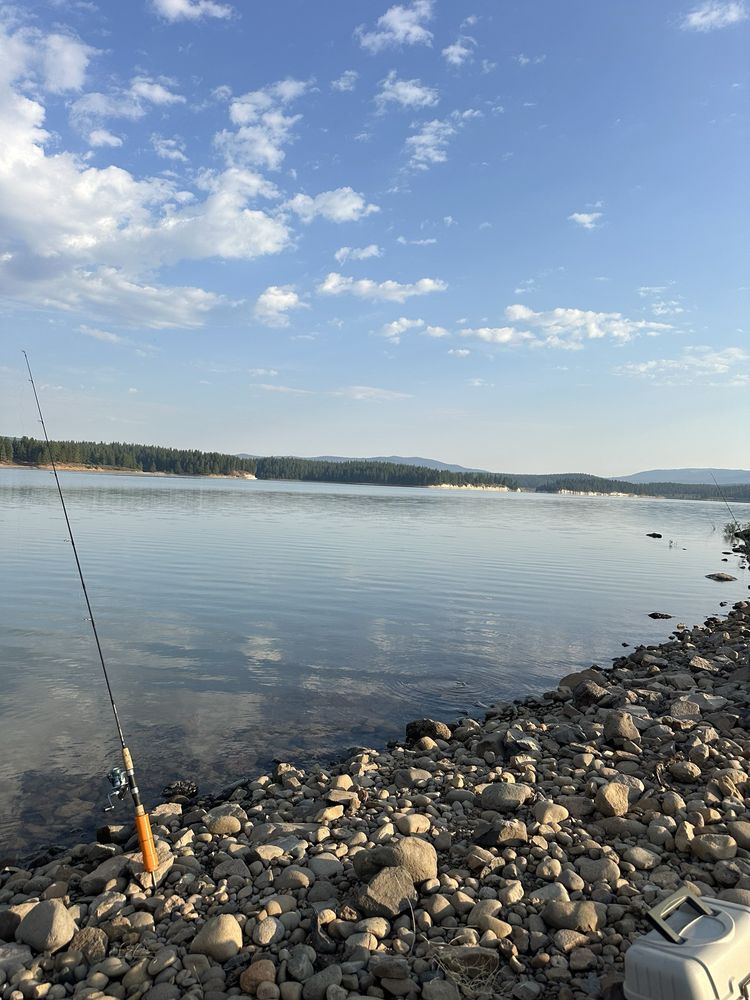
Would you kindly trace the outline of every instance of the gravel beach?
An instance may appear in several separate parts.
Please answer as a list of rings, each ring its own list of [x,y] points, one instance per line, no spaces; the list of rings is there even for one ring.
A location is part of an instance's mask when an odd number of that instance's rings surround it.
[[[3,1000],[143,997],[147,1000],[214,1000],[247,995],[263,1000],[354,1000],[359,996],[437,1000],[490,996],[526,1000],[622,997],[623,955],[646,927],[644,911],[687,881],[706,894],[750,904],[750,602],[742,601],[722,618],[689,629],[679,625],[667,643],[635,649],[606,668],[596,666],[562,678],[557,689],[538,697],[491,707],[482,722],[464,718],[451,724],[426,718],[409,724],[403,741],[386,749],[355,747],[337,767],[305,770],[285,762],[208,802],[177,795],[151,810],[160,861],[155,891],[141,869],[130,826],[103,827],[97,843],[80,844],[28,867],[0,872],[0,996]]]

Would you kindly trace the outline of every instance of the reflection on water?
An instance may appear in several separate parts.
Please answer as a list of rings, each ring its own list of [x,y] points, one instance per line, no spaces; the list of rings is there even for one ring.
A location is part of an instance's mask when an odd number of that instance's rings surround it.
[[[205,789],[221,787],[279,757],[324,759],[351,745],[396,737],[410,717],[426,714],[446,718],[481,712],[481,704],[548,688],[562,672],[619,654],[621,641],[660,641],[677,621],[694,622],[745,595],[748,575],[721,563],[722,504],[240,481],[169,479],[65,473],[63,484],[121,715],[149,797],[175,777],[192,777]],[[117,743],[53,480],[47,472],[2,470],[0,474],[0,578],[2,688],[0,723],[0,857],[19,849],[23,834],[34,845],[88,834],[100,821],[107,790],[102,776],[117,759]],[[704,574],[729,567],[739,580],[720,587]],[[647,619],[654,609],[675,615],[672,623]],[[652,529],[664,533],[662,542],[644,537]],[[750,519],[738,504],[738,519]]]

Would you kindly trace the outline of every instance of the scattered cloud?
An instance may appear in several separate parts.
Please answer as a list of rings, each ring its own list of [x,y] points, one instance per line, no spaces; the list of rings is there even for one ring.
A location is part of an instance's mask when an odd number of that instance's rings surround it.
[[[708,32],[732,26],[747,19],[748,13],[744,0],[707,0],[686,14],[681,24],[682,29],[702,32]]]
[[[685,312],[681,297],[672,291],[674,282],[659,286],[642,286],[637,289],[639,297],[650,300],[650,307],[653,315],[659,317],[675,317]]]
[[[215,0],[152,0],[152,7],[158,15],[170,22],[175,22],[181,20],[196,20],[206,17],[225,19],[233,16],[233,8],[227,4],[215,2]]]
[[[409,5],[393,5],[377,20],[375,30],[367,31],[362,24],[355,31],[355,36],[362,47],[372,53],[376,53],[388,48],[419,44],[432,45],[432,33],[424,26],[432,17],[432,0],[415,0]]]
[[[482,378],[473,378],[468,380],[467,384],[471,387],[478,388],[489,388],[493,387],[493,384],[488,382]]]
[[[441,326],[429,325],[425,327],[424,333],[428,336],[434,338],[443,338],[449,336],[449,331],[445,328]]]
[[[546,58],[546,54],[542,54],[534,56],[529,56],[523,53],[520,53],[514,57],[515,61],[522,67],[525,67],[529,65],[538,65],[544,62]]]
[[[89,61],[97,51],[76,38],[66,35],[54,33],[47,36],[44,40],[41,53],[45,88],[54,94],[82,90]]]
[[[340,92],[349,92],[354,90],[359,76],[358,72],[354,70],[345,70],[341,76],[331,82],[331,89]]]
[[[151,137],[152,146],[157,155],[161,158],[179,162],[188,162],[188,159],[184,152],[185,148],[184,143],[179,138],[167,138],[154,133]]]
[[[599,227],[601,218],[603,217],[603,213],[598,211],[582,213],[580,212],[575,212],[568,216],[568,220],[573,222],[577,225],[584,229],[591,230]]]
[[[424,320],[420,319],[408,319],[404,317],[400,318],[384,325],[381,331],[382,336],[394,344],[400,343],[401,335],[411,329],[416,329],[424,326]]]
[[[503,327],[464,328],[460,332],[460,336],[475,338],[488,343],[504,345],[511,345],[520,344],[534,339],[534,335],[526,331],[521,331],[509,326]]]
[[[349,398],[349,399],[365,401],[388,401],[411,398],[411,394],[390,390],[370,386],[355,385],[334,391],[330,395]]]
[[[297,395],[308,395],[313,394],[311,390],[301,389],[299,388],[276,384],[254,383],[252,387],[260,389],[264,391],[284,394]]]
[[[284,204],[299,216],[302,222],[308,224],[318,217],[337,223],[357,221],[379,211],[378,205],[367,203],[363,195],[356,192],[350,187],[344,187],[324,192],[314,197],[304,194],[298,194]]]
[[[470,349],[460,348],[454,348],[448,350],[448,354],[460,358],[464,358],[470,355],[471,353]]]
[[[439,102],[438,93],[436,89],[424,85],[417,79],[399,79],[395,70],[391,70],[380,85],[382,89],[376,94],[375,101],[380,112],[384,113],[390,104],[395,104],[403,108],[415,109],[433,106]]]
[[[131,82],[131,92],[135,97],[147,102],[160,106],[185,103],[186,99],[183,95],[176,93],[168,88],[175,85],[173,80],[166,78],[155,80],[147,76],[137,76]]]
[[[308,307],[302,301],[292,285],[277,286],[273,285],[265,289],[257,299],[253,313],[256,319],[265,325],[271,327],[280,328],[287,327],[290,322],[288,313],[293,310]]]
[[[337,262],[341,265],[347,260],[358,261],[374,258],[378,258],[383,256],[383,250],[376,244],[370,244],[361,248],[354,248],[347,246],[342,247],[337,250],[334,255]]]
[[[461,67],[464,63],[473,59],[474,54],[473,49],[477,44],[476,40],[473,37],[462,35],[453,44],[448,46],[442,50],[442,55],[449,64],[456,67]]]
[[[123,140],[119,137],[108,130],[103,128],[92,130],[88,137],[89,144],[93,147],[110,147],[115,148],[123,145]]]
[[[614,370],[617,374],[630,376],[649,380],[655,383],[666,385],[682,385],[699,384],[730,386],[750,386],[750,353],[741,348],[733,347],[721,349],[705,346],[685,348],[681,357],[674,359],[661,359],[622,365]]]
[[[84,94],[71,104],[70,113],[72,124],[82,132],[103,133],[102,124],[112,117],[135,121],[144,117],[153,106],[167,106],[186,103],[186,98],[174,90],[175,81],[165,77],[154,78],[144,75],[133,77],[128,88],[114,88],[106,93],[93,91]]]
[[[113,344],[120,344],[124,342],[124,338],[108,331],[90,327],[86,325],[81,325],[78,330],[85,335],[103,342]]]
[[[232,100],[229,109],[230,121],[237,126],[236,130],[225,129],[216,135],[214,142],[230,165],[251,166],[261,166],[273,170],[279,170],[285,157],[284,147],[293,141],[293,127],[300,119],[300,115],[287,114],[287,107],[304,95],[310,85],[308,81],[286,78],[259,90],[249,92]]]
[[[405,150],[409,158],[409,166],[415,170],[428,170],[432,165],[447,162],[447,148],[450,141],[463,127],[467,121],[480,117],[482,113],[474,109],[468,109],[462,112],[454,111],[447,119],[434,119],[413,127],[418,130],[406,139]]]
[[[398,236],[396,242],[402,245],[423,246],[435,245],[438,242],[436,238],[426,238],[409,240],[402,236]]]
[[[278,370],[267,368],[250,368],[247,373],[254,377],[274,377],[279,374]]]
[[[317,288],[318,294],[335,296],[343,294],[350,294],[360,298],[375,301],[403,302],[409,298],[446,290],[447,286],[443,280],[431,278],[422,278],[412,284],[404,284],[391,280],[378,283],[370,279],[354,279],[331,271]]]

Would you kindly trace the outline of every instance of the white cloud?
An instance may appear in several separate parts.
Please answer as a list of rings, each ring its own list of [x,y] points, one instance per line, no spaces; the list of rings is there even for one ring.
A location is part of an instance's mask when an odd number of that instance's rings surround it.
[[[331,88],[336,91],[341,92],[349,92],[354,90],[359,76],[356,70],[346,70],[341,76],[331,82]]]
[[[233,16],[233,8],[227,4],[219,3],[214,0],[152,0],[153,7],[157,14],[171,22],[182,20],[197,20],[204,17],[227,18]]]
[[[258,388],[264,391],[295,395],[308,395],[313,394],[311,390],[307,390],[283,385],[258,383],[253,386],[253,388]]]
[[[632,320],[615,311],[609,313],[559,307],[545,312],[536,312],[522,305],[513,305],[506,309],[506,317],[513,322],[521,321],[526,325],[537,329],[544,345],[575,349],[580,347],[585,340],[609,338],[621,343],[629,341],[640,335],[657,334],[671,329],[671,325],[644,320]]]
[[[449,335],[449,331],[445,328],[441,326],[428,325],[423,332],[428,336],[434,338],[443,338]]]
[[[322,193],[314,197],[300,193],[284,204],[297,214],[303,223],[309,223],[318,217],[337,223],[357,221],[380,210],[377,205],[367,203],[363,195],[356,192],[350,187],[344,187]]]
[[[85,335],[106,343],[119,344],[124,342],[124,338],[107,331],[85,325],[79,325],[79,331]]]
[[[533,335],[527,331],[519,331],[512,327],[506,326],[502,327],[463,328],[459,334],[463,337],[469,337],[478,339],[488,343],[504,345],[511,345],[523,343],[534,339]]]
[[[471,387],[480,388],[491,388],[495,386],[493,384],[488,382],[482,378],[473,378],[468,380],[467,384]]]
[[[372,258],[377,258],[383,256],[383,250],[376,244],[370,244],[361,248],[354,248],[347,246],[342,247],[337,250],[334,255],[337,262],[341,264],[348,260],[359,261]]]
[[[378,283],[370,279],[354,279],[331,271],[317,288],[318,294],[329,295],[350,294],[367,300],[401,302],[409,298],[446,290],[447,286],[441,279],[423,278],[414,283],[404,284],[391,280]]]
[[[78,92],[84,84],[89,59],[97,51],[68,35],[52,34],[45,37],[42,54],[45,89],[55,93],[62,93],[73,90]]]
[[[386,339],[396,344],[400,343],[401,335],[411,329],[416,329],[424,326],[424,321],[421,319],[408,319],[404,317],[400,318],[384,325],[381,332]]]
[[[249,92],[232,100],[229,112],[232,123],[237,126],[236,130],[224,130],[216,135],[215,143],[231,165],[262,165],[269,169],[279,169],[285,157],[284,147],[293,140],[292,127],[299,121],[301,116],[287,114],[285,108],[304,94],[309,86],[309,82],[288,78],[272,84],[260,90]]]
[[[449,349],[448,354],[462,359],[470,355],[471,351],[468,349],[455,348],[453,349]]]
[[[367,32],[362,24],[356,29],[355,34],[362,47],[373,53],[379,52],[386,48],[404,45],[426,44],[431,45],[433,35],[423,24],[432,18],[432,0],[413,0],[412,5],[393,5],[378,19],[375,30]]]
[[[434,119],[420,125],[413,125],[418,130],[406,139],[405,150],[409,157],[409,167],[418,170],[427,170],[434,164],[446,162],[448,145],[452,138],[461,130],[468,121],[482,117],[482,113],[474,108],[461,111],[454,111],[447,119]],[[444,220],[452,218],[447,215]]]
[[[332,392],[331,395],[349,398],[354,400],[369,401],[388,401],[401,399],[412,398],[410,394],[375,387],[358,385],[354,385]]]
[[[93,147],[118,147],[122,145],[122,139],[106,129],[95,129],[90,133],[88,138],[89,144]]]
[[[593,212],[587,213],[575,212],[568,216],[568,220],[573,222],[584,229],[590,230],[598,228],[600,219],[602,218],[603,213],[599,212]]]
[[[420,108],[433,106],[438,103],[438,94],[436,89],[424,85],[417,79],[399,79],[395,70],[391,70],[381,84],[381,90],[377,93],[375,100],[381,113],[385,111],[389,104],[395,104],[403,108]]]
[[[254,317],[265,325],[279,328],[288,326],[290,321],[288,315],[290,311],[306,307],[292,285],[279,286],[271,285],[257,299],[254,309]]]
[[[275,369],[259,368],[250,368],[247,373],[254,377],[275,377],[280,373]]]
[[[729,386],[746,386],[750,381],[750,353],[743,349],[734,347],[719,349],[703,346],[685,348],[681,357],[674,359],[661,359],[644,362],[626,364],[615,369],[617,374],[625,375],[647,379],[659,384],[687,385],[696,383]]]
[[[746,20],[748,16],[747,8],[743,0],[707,0],[684,16],[681,26],[684,30],[707,32],[732,26]]]
[[[443,56],[449,64],[458,67],[462,66],[464,63],[473,59],[473,46],[477,45],[476,40],[470,36],[459,36],[455,43],[446,47],[442,51]]]
[[[180,140],[176,138],[167,138],[154,133],[151,137],[151,142],[155,152],[161,158],[181,162],[187,162],[188,159],[184,151],[184,143]]]
[[[128,89],[114,89],[107,93],[99,92],[91,92],[84,94],[71,105],[71,120],[76,127],[85,132],[110,118],[122,118],[134,121],[144,117],[151,106],[165,106],[186,103],[185,97],[171,89],[174,85],[174,81],[168,78],[156,79],[142,75],[133,78]]]
[[[435,245],[438,241],[434,238],[428,238],[409,240],[402,236],[398,236],[396,241],[402,245],[424,246]]]
[[[532,57],[522,53],[521,53],[514,57],[516,62],[523,67],[530,65],[538,65],[545,61],[546,57],[544,54]]]
[[[408,137],[405,144],[411,166],[416,169],[425,170],[434,164],[446,162],[447,158],[447,145],[456,133],[456,127],[450,122],[446,120],[433,119],[420,127],[416,133]]]

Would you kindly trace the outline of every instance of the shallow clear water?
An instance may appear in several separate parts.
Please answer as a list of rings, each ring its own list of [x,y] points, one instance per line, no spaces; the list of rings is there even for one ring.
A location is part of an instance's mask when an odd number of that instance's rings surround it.
[[[147,799],[176,777],[192,777],[207,792],[279,759],[326,759],[354,744],[381,743],[402,733],[405,721],[423,715],[452,719],[498,700],[548,689],[563,672],[620,655],[623,642],[660,642],[679,621],[691,624],[746,596],[750,574],[721,558],[727,512],[721,503],[607,498],[65,473],[61,477],[121,716]],[[107,769],[119,762],[114,728],[52,476],[42,471],[1,470],[0,480],[0,858],[87,833],[103,821]],[[738,577],[737,583],[716,584],[704,576],[723,569]],[[669,612],[675,621],[651,621],[650,611]],[[750,506],[737,504],[736,517],[750,521]],[[653,530],[664,533],[661,541],[645,537]]]

